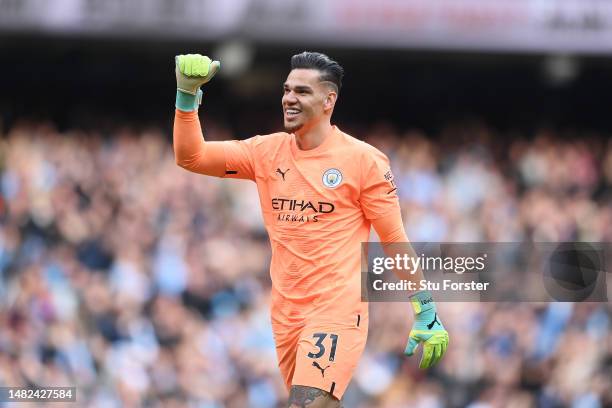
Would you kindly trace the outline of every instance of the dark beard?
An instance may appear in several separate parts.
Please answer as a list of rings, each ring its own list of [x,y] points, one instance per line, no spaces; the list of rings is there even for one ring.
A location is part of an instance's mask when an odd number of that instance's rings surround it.
[[[298,130],[302,128],[303,126],[303,124],[295,124],[297,125],[287,126],[285,124],[285,131],[288,133],[293,133]]]

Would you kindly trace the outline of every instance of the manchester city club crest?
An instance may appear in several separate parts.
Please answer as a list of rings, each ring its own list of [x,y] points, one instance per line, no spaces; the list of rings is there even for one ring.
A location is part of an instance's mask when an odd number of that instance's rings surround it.
[[[342,174],[339,169],[332,168],[330,169],[329,169],[324,172],[322,180],[324,185],[329,188],[336,188],[342,181]]]

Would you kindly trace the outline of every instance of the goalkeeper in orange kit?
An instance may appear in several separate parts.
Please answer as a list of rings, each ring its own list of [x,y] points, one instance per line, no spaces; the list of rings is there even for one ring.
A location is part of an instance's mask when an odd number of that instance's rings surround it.
[[[257,184],[265,225],[270,238],[272,253],[270,272],[272,283],[271,317],[280,369],[289,392],[289,406],[294,407],[338,407],[366,343],[368,327],[368,304],[361,301],[361,243],[367,241],[372,225],[383,243],[408,242],[403,226],[397,193],[387,157],[374,147],[350,136],[331,124],[331,117],[341,86],[344,71],[338,63],[321,53],[305,52],[291,57],[291,70],[283,86],[282,105],[285,131],[240,141],[208,142],[204,140],[197,113],[202,95],[200,87],[211,79],[220,68],[220,63],[201,55],[181,55],[176,58],[177,95],[174,128],[174,147],[177,164],[188,170],[211,176],[252,180]],[[445,353],[449,339],[429,292],[421,291],[410,294],[415,317],[405,353],[411,356],[419,344],[424,343],[421,369],[436,363]],[[420,279],[418,274],[410,279]]]

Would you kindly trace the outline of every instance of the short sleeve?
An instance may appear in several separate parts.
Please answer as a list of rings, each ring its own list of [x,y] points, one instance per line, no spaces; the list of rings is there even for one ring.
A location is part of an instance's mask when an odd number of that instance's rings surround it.
[[[225,177],[231,178],[255,180],[255,173],[256,151],[255,146],[258,142],[260,137],[256,136],[245,140],[235,140],[223,142],[223,145],[225,150],[226,166]]]
[[[381,152],[374,148],[370,148],[372,149],[365,152],[362,161],[362,172],[361,183],[360,204],[365,217],[370,220],[379,218],[400,210],[397,188],[390,167],[388,158]]]

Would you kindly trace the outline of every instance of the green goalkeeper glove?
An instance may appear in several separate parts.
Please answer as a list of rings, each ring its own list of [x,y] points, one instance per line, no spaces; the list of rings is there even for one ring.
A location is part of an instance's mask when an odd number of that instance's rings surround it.
[[[177,108],[184,111],[192,111],[196,110],[201,102],[202,92],[199,87],[211,80],[220,68],[220,61],[212,61],[209,57],[198,54],[189,54],[187,55],[179,55],[175,57],[175,69],[177,85],[176,104]]]
[[[438,362],[446,352],[449,341],[449,337],[448,333],[444,328],[437,315],[436,307],[431,294],[429,291],[420,291],[410,297],[415,315],[415,320],[409,335],[409,339],[404,353],[408,356],[412,356],[420,343],[424,342],[424,348],[419,367],[423,369],[429,368]]]

